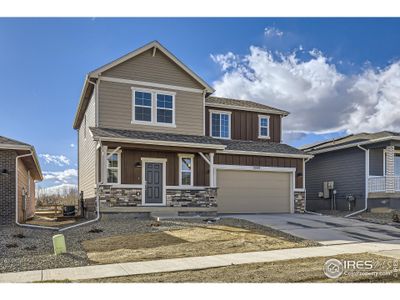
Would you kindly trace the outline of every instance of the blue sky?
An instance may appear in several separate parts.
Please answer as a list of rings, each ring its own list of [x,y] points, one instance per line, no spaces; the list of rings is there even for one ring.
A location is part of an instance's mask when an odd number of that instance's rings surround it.
[[[158,19],[73,18],[55,19],[3,19],[0,23],[0,99],[1,103],[0,134],[33,144],[41,157],[41,166],[50,179],[43,182],[44,186],[76,181],[72,171],[65,177],[56,178],[62,171],[76,169],[76,135],[72,125],[84,77],[86,73],[152,40],[158,40],[204,79],[216,87],[218,94],[239,97],[247,96],[292,111],[290,119],[284,121],[284,129],[289,130],[285,141],[296,146],[357,131],[387,129],[396,130],[398,125],[391,121],[390,127],[383,121],[379,106],[386,101],[393,103],[398,100],[395,95],[400,87],[397,63],[400,57],[400,19],[284,19],[280,18]],[[253,92],[237,65],[243,66],[258,78],[258,86],[261,92]],[[320,82],[318,86],[310,88],[310,81]],[[372,97],[369,88],[376,85],[373,91],[377,95]],[[278,81],[267,79],[270,72]],[[311,123],[312,118],[322,119]],[[259,60],[264,54],[267,59]],[[363,127],[363,120],[368,120]],[[371,105],[377,109],[370,110]]]

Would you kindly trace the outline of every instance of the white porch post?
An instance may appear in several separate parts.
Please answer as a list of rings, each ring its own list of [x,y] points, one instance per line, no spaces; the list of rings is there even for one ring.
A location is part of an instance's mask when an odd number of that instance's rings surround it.
[[[215,187],[214,169],[214,153],[211,153],[209,154],[210,158],[210,187]]]
[[[394,165],[394,161],[395,151],[394,146],[387,146],[385,150],[386,156],[385,154],[385,158],[386,174],[385,172],[386,180],[385,189],[386,193],[394,193],[395,191],[395,180],[394,176],[395,174]]]
[[[107,181],[107,176],[106,172],[107,168],[107,156],[108,148],[107,146],[103,146],[101,150],[101,161],[100,166],[101,164],[101,176],[100,180],[103,184],[104,183]]]

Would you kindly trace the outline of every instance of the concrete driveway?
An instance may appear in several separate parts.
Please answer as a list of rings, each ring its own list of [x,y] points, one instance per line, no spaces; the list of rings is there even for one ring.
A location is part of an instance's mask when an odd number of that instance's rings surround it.
[[[324,245],[330,245],[361,242],[387,242],[396,240],[400,240],[400,229],[389,225],[380,225],[347,218],[327,216],[320,216],[308,214],[236,214],[234,215],[226,215],[222,217],[232,217],[247,220],[258,224],[267,226],[287,233],[302,238],[316,241]]]

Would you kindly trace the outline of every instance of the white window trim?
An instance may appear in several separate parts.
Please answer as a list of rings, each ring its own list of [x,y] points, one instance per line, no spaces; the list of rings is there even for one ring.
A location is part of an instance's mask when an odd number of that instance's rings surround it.
[[[175,119],[176,111],[175,107],[176,93],[169,91],[164,91],[152,89],[147,89],[136,87],[131,87],[132,93],[132,117],[131,124],[148,125],[155,126],[172,127],[176,127]],[[142,92],[151,94],[151,105],[149,108],[151,109],[151,121],[147,121],[135,120],[135,92]],[[169,95],[172,96],[172,123],[157,122],[157,94]],[[143,107],[147,107],[149,106],[140,106]],[[171,109],[166,109],[169,110]]]
[[[228,111],[216,110],[209,110],[209,135],[214,138],[227,139],[231,139],[231,118],[232,112]],[[228,124],[229,133],[228,137],[214,136],[213,137],[212,130],[212,115],[214,114],[226,114],[228,115],[228,119],[229,125]]]
[[[270,116],[266,115],[258,115],[258,138],[261,139],[270,139]],[[268,124],[267,128],[268,130],[268,135],[262,135],[261,132],[261,128],[264,127],[265,129],[265,126],[261,126],[261,120],[263,119],[267,119],[268,120]]]
[[[106,160],[106,175],[105,173],[106,184],[116,185],[121,184],[121,150],[116,151],[114,154],[117,154],[118,160],[118,172],[117,178],[118,178],[116,183],[108,181],[108,169],[109,169],[108,165],[108,161],[107,157],[116,149],[107,149]]]
[[[178,154],[179,160],[179,186],[182,187],[190,187],[194,186],[194,157],[196,157],[192,154]],[[190,158],[191,160],[191,171],[190,169],[191,176],[190,181],[190,185],[186,185],[182,184],[182,159],[184,159],[185,158]],[[185,172],[187,172],[186,170]]]
[[[165,158],[149,158],[143,157],[141,158],[142,166],[142,206],[165,206],[166,204],[166,167],[167,159]],[[146,162],[149,163],[162,163],[162,169],[163,175],[162,173],[163,195],[163,201],[161,204],[157,203],[146,203],[145,201],[146,193],[146,186],[145,175],[146,169],[145,171]]]

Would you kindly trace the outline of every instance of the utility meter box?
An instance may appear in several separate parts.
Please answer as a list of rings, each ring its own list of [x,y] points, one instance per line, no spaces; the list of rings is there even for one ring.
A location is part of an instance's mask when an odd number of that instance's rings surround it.
[[[65,238],[63,234],[58,234],[53,236],[53,240],[54,254],[57,255],[64,253],[68,252],[67,251],[66,249]]]

